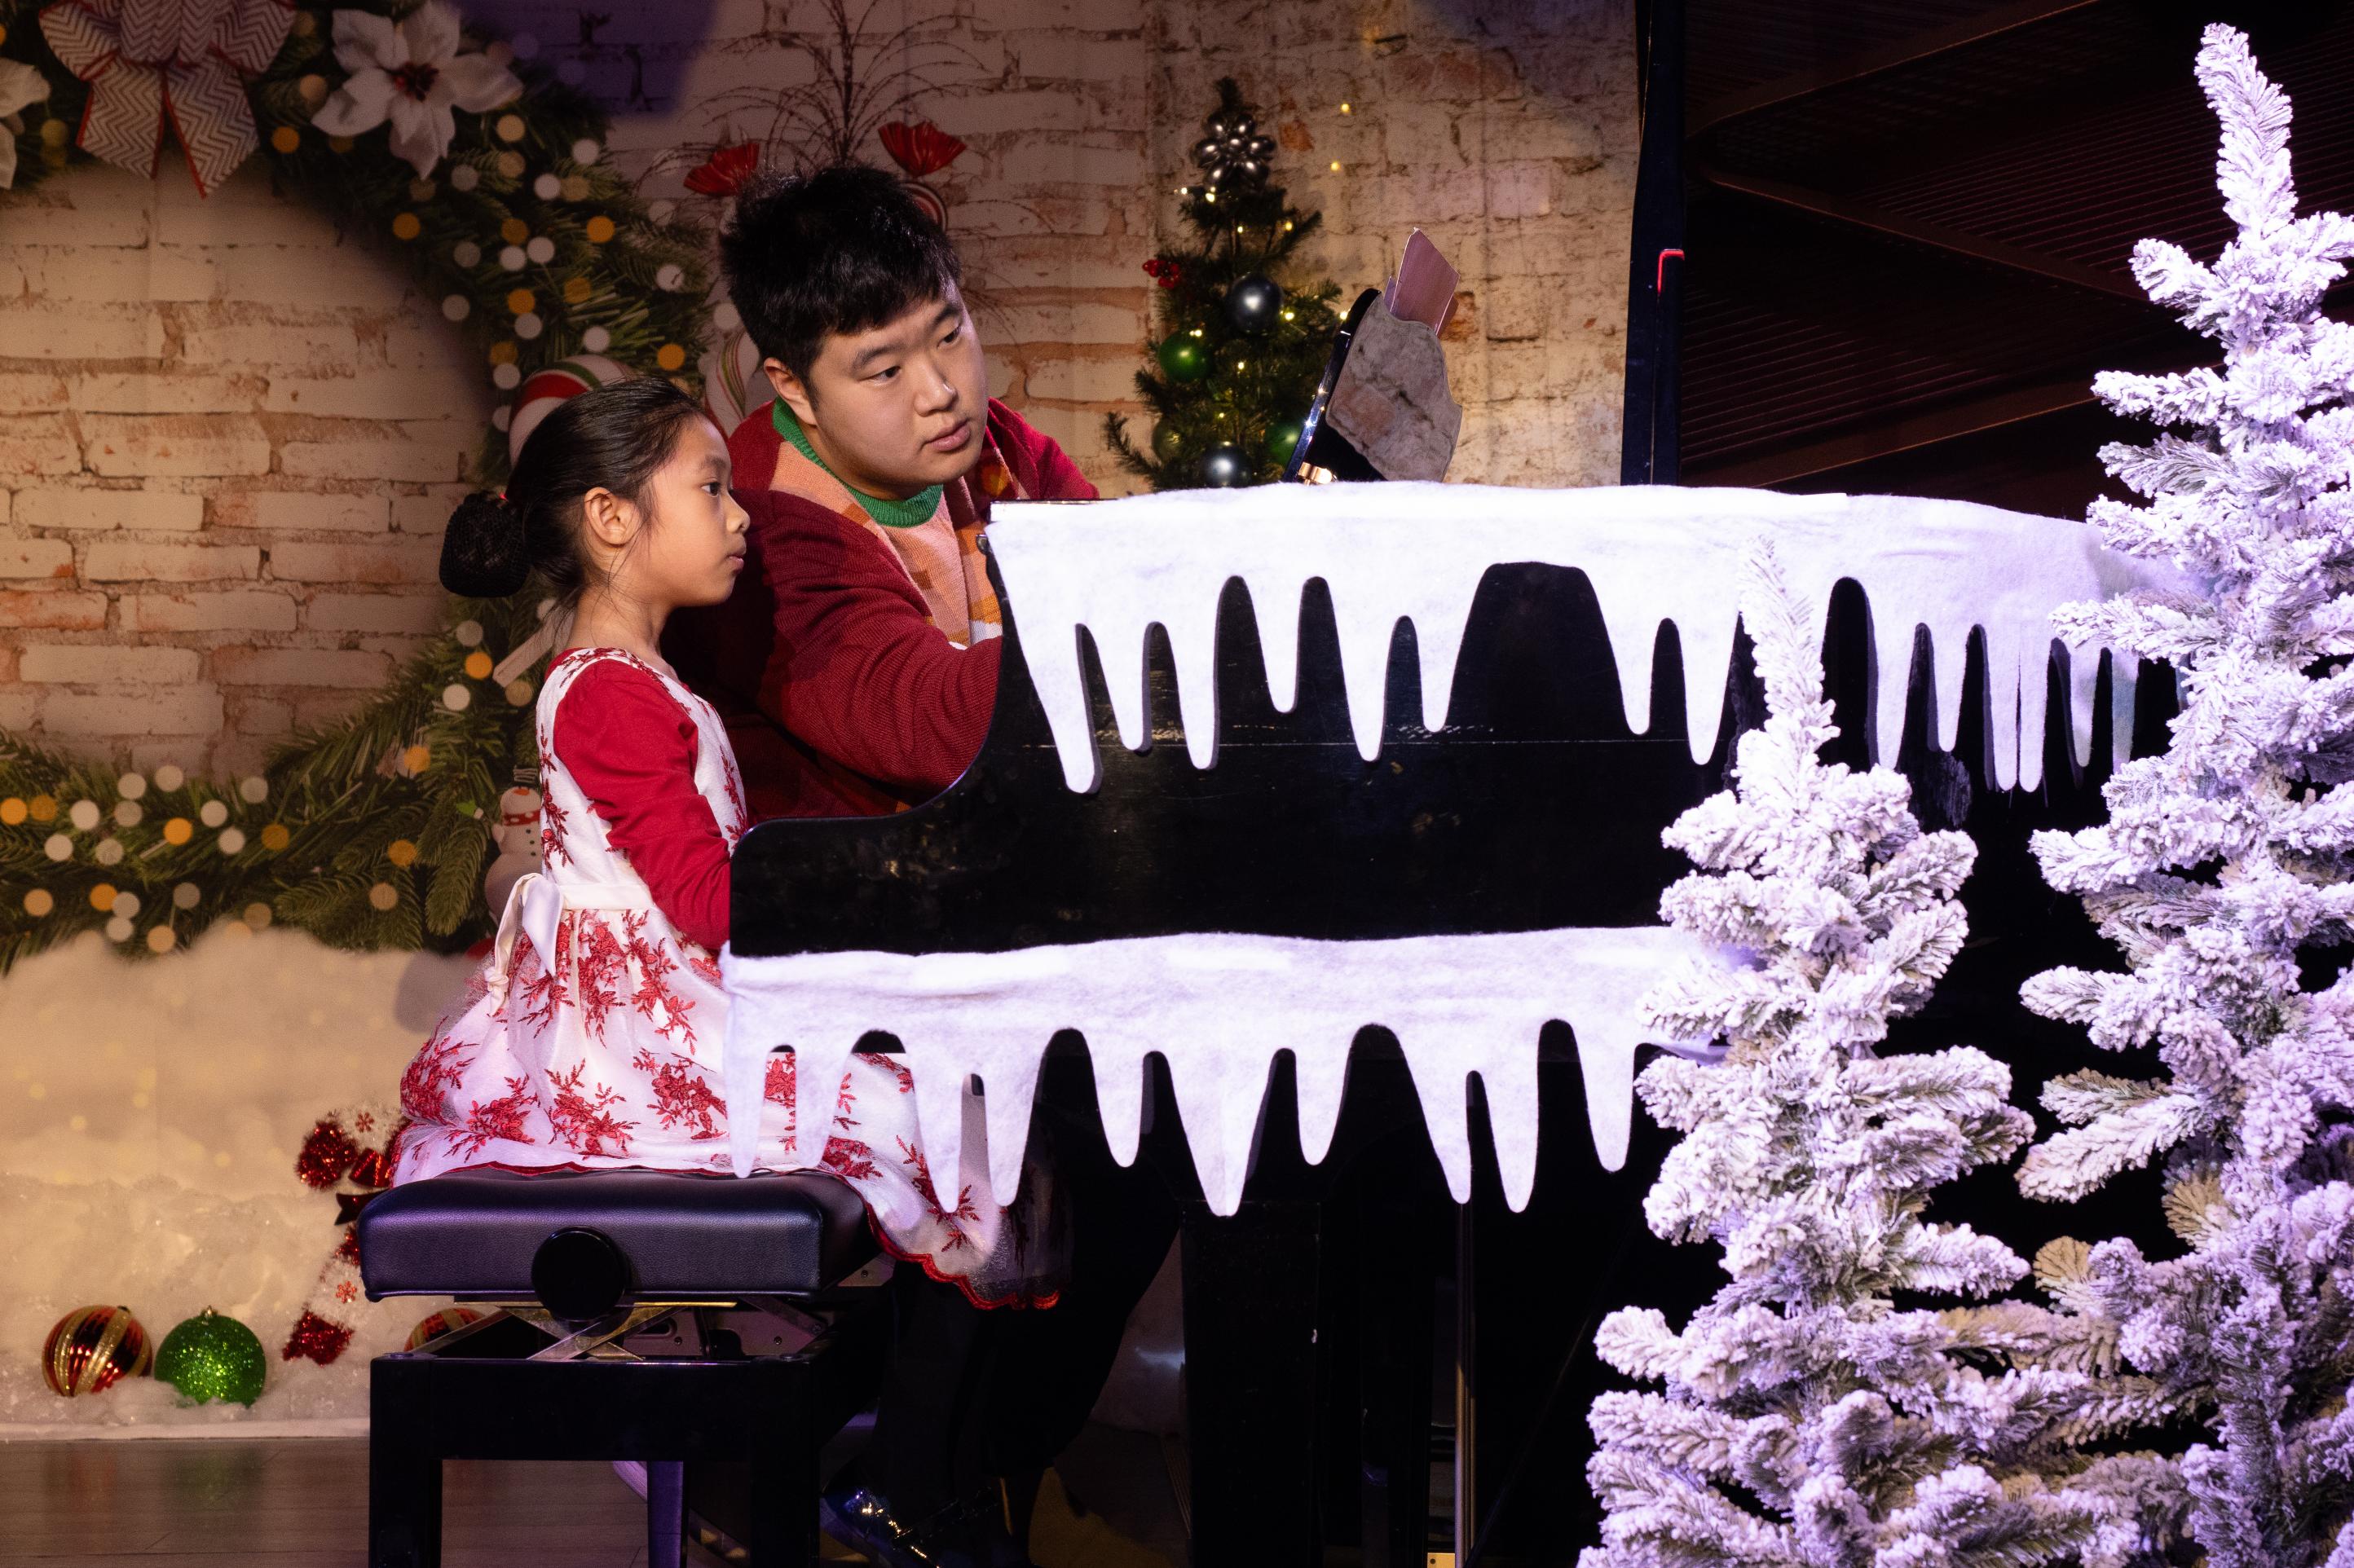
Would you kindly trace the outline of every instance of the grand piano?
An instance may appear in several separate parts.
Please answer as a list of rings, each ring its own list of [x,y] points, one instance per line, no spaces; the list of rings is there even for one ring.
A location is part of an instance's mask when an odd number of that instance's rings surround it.
[[[1627,1103],[1640,1040],[1624,954],[1656,942],[1658,895],[1685,869],[1659,830],[1723,783],[1732,736],[1761,715],[1726,586],[1747,539],[1766,532],[1821,614],[1843,760],[1900,767],[1929,826],[1965,825],[1981,840],[1971,945],[1913,1039],[1970,1038],[2001,1056],[2023,1047],[2016,980],[2093,938],[2071,906],[2044,894],[2024,851],[2028,830],[2089,820],[2112,760],[2166,714],[2164,683],[2114,679],[2105,654],[2050,644],[2049,609],[2146,578],[2076,524],[1947,502],[1638,489],[1537,493],[1461,486],[1343,484],[1002,509],[990,534],[1007,646],[991,733],[969,772],[937,800],[895,817],[760,824],[737,852],[729,1078],[782,1043],[823,1065],[854,1046],[903,1050],[925,1091],[927,1143],[976,1086],[987,1107],[990,1166],[1016,1169],[1034,1093],[1097,1103],[1116,1156],[1191,1146],[1159,1166],[1182,1202],[1189,1522],[1196,1564],[1413,1563],[1450,1541],[1458,1562],[1572,1562],[1596,1517],[1582,1478],[1585,1407],[1602,1380],[1585,1346],[1601,1314],[1633,1298],[1679,1313],[1711,1288],[1709,1258],[1649,1238],[1638,1206],[1665,1145]],[[923,965],[1184,945],[1209,933],[1352,957],[1421,955],[1367,991],[1364,1010],[1267,1011],[1266,987],[1128,1009],[1120,1022],[1047,1011],[1012,977],[958,994],[984,1021],[1000,995],[1023,1022],[978,1059],[924,1032]],[[1446,944],[1511,941],[1540,1001],[1450,1055],[1427,1050],[1413,1005],[1464,982]],[[2000,1210],[2008,1196],[1983,1184],[1962,1202]]]

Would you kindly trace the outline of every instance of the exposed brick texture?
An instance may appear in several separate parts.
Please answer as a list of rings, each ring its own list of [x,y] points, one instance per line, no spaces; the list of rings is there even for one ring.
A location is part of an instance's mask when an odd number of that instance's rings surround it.
[[[464,490],[465,462],[498,394],[395,260],[271,192],[258,163],[202,201],[171,157],[156,180],[87,167],[34,191],[0,193],[0,725],[75,748],[221,772],[252,766],[292,726],[345,713],[441,622],[434,566],[441,524]],[[1134,487],[1108,463],[1099,429],[1106,411],[1130,411],[1155,293],[1140,267],[1169,226],[1215,77],[1233,73],[1259,104],[1294,201],[1325,215],[1305,270],[1354,291],[1381,281],[1411,227],[1424,227],[1464,274],[1447,353],[1466,420],[1453,479],[1527,486],[1608,483],[1616,474],[1627,236],[1637,145],[1630,9],[1617,0],[1424,5],[1399,0],[917,0],[898,12],[940,47],[920,112],[970,145],[932,184],[946,196],[991,360],[991,386],[1065,445],[1108,493]],[[728,117],[728,94],[807,77],[790,29],[814,20],[806,0],[619,8],[584,57],[573,5],[500,0],[498,20],[545,40],[546,60],[585,59],[588,88],[615,105],[647,95],[616,124],[615,153],[634,170],[686,143],[768,133],[757,111]],[[644,188],[679,195],[675,163]]]

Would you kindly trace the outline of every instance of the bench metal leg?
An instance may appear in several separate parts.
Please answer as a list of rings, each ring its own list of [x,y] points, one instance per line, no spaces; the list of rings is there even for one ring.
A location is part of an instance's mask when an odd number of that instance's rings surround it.
[[[387,1397],[379,1376],[372,1403],[369,1458],[369,1568],[440,1568],[442,1485],[441,1460],[415,1425],[402,1401]]]
[[[648,1568],[682,1568],[684,1546],[684,1464],[681,1461],[649,1460],[645,1462],[647,1487],[646,1490]]]
[[[748,1548],[749,1568],[815,1568],[820,1549],[816,1501],[820,1482],[820,1451],[798,1408],[788,1407],[783,1418],[760,1430],[748,1446],[750,1467],[750,1510]]]

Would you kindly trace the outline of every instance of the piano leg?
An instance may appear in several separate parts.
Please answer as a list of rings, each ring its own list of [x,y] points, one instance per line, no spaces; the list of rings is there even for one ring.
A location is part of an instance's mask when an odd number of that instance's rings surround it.
[[[1358,1451],[1361,1457],[1360,1531],[1363,1568],[1423,1568],[1427,1549],[1433,1381],[1434,1277],[1438,1270],[1432,1243],[1433,1214],[1426,1206],[1373,1204],[1364,1214],[1364,1234],[1380,1238],[1380,1245],[1355,1247],[1359,1315]]]
[[[1316,1342],[1321,1205],[1310,1201],[1245,1201],[1237,1216],[1220,1220],[1199,1201],[1186,1204],[1182,1224],[1193,1563],[1198,1568],[1229,1568],[1245,1563],[1278,1568],[1310,1568],[1321,1557],[1316,1515],[1318,1419]]]
[[[1456,1284],[1453,1473],[1453,1562],[1460,1568],[1471,1562],[1478,1536],[1476,1380],[1477,1296],[1474,1259],[1476,1202],[1458,1205],[1455,1217]]]

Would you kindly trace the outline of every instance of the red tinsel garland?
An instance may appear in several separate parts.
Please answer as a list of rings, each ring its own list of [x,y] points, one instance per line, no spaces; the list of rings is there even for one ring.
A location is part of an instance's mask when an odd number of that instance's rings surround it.
[[[395,1149],[407,1120],[394,1118],[379,1107],[362,1106],[339,1110],[321,1118],[307,1136],[295,1162],[296,1174],[311,1188],[323,1191],[338,1188],[336,1223],[343,1230],[281,1352],[284,1360],[307,1358],[323,1366],[335,1361],[351,1343],[364,1297],[355,1218],[369,1200],[391,1183]]]

